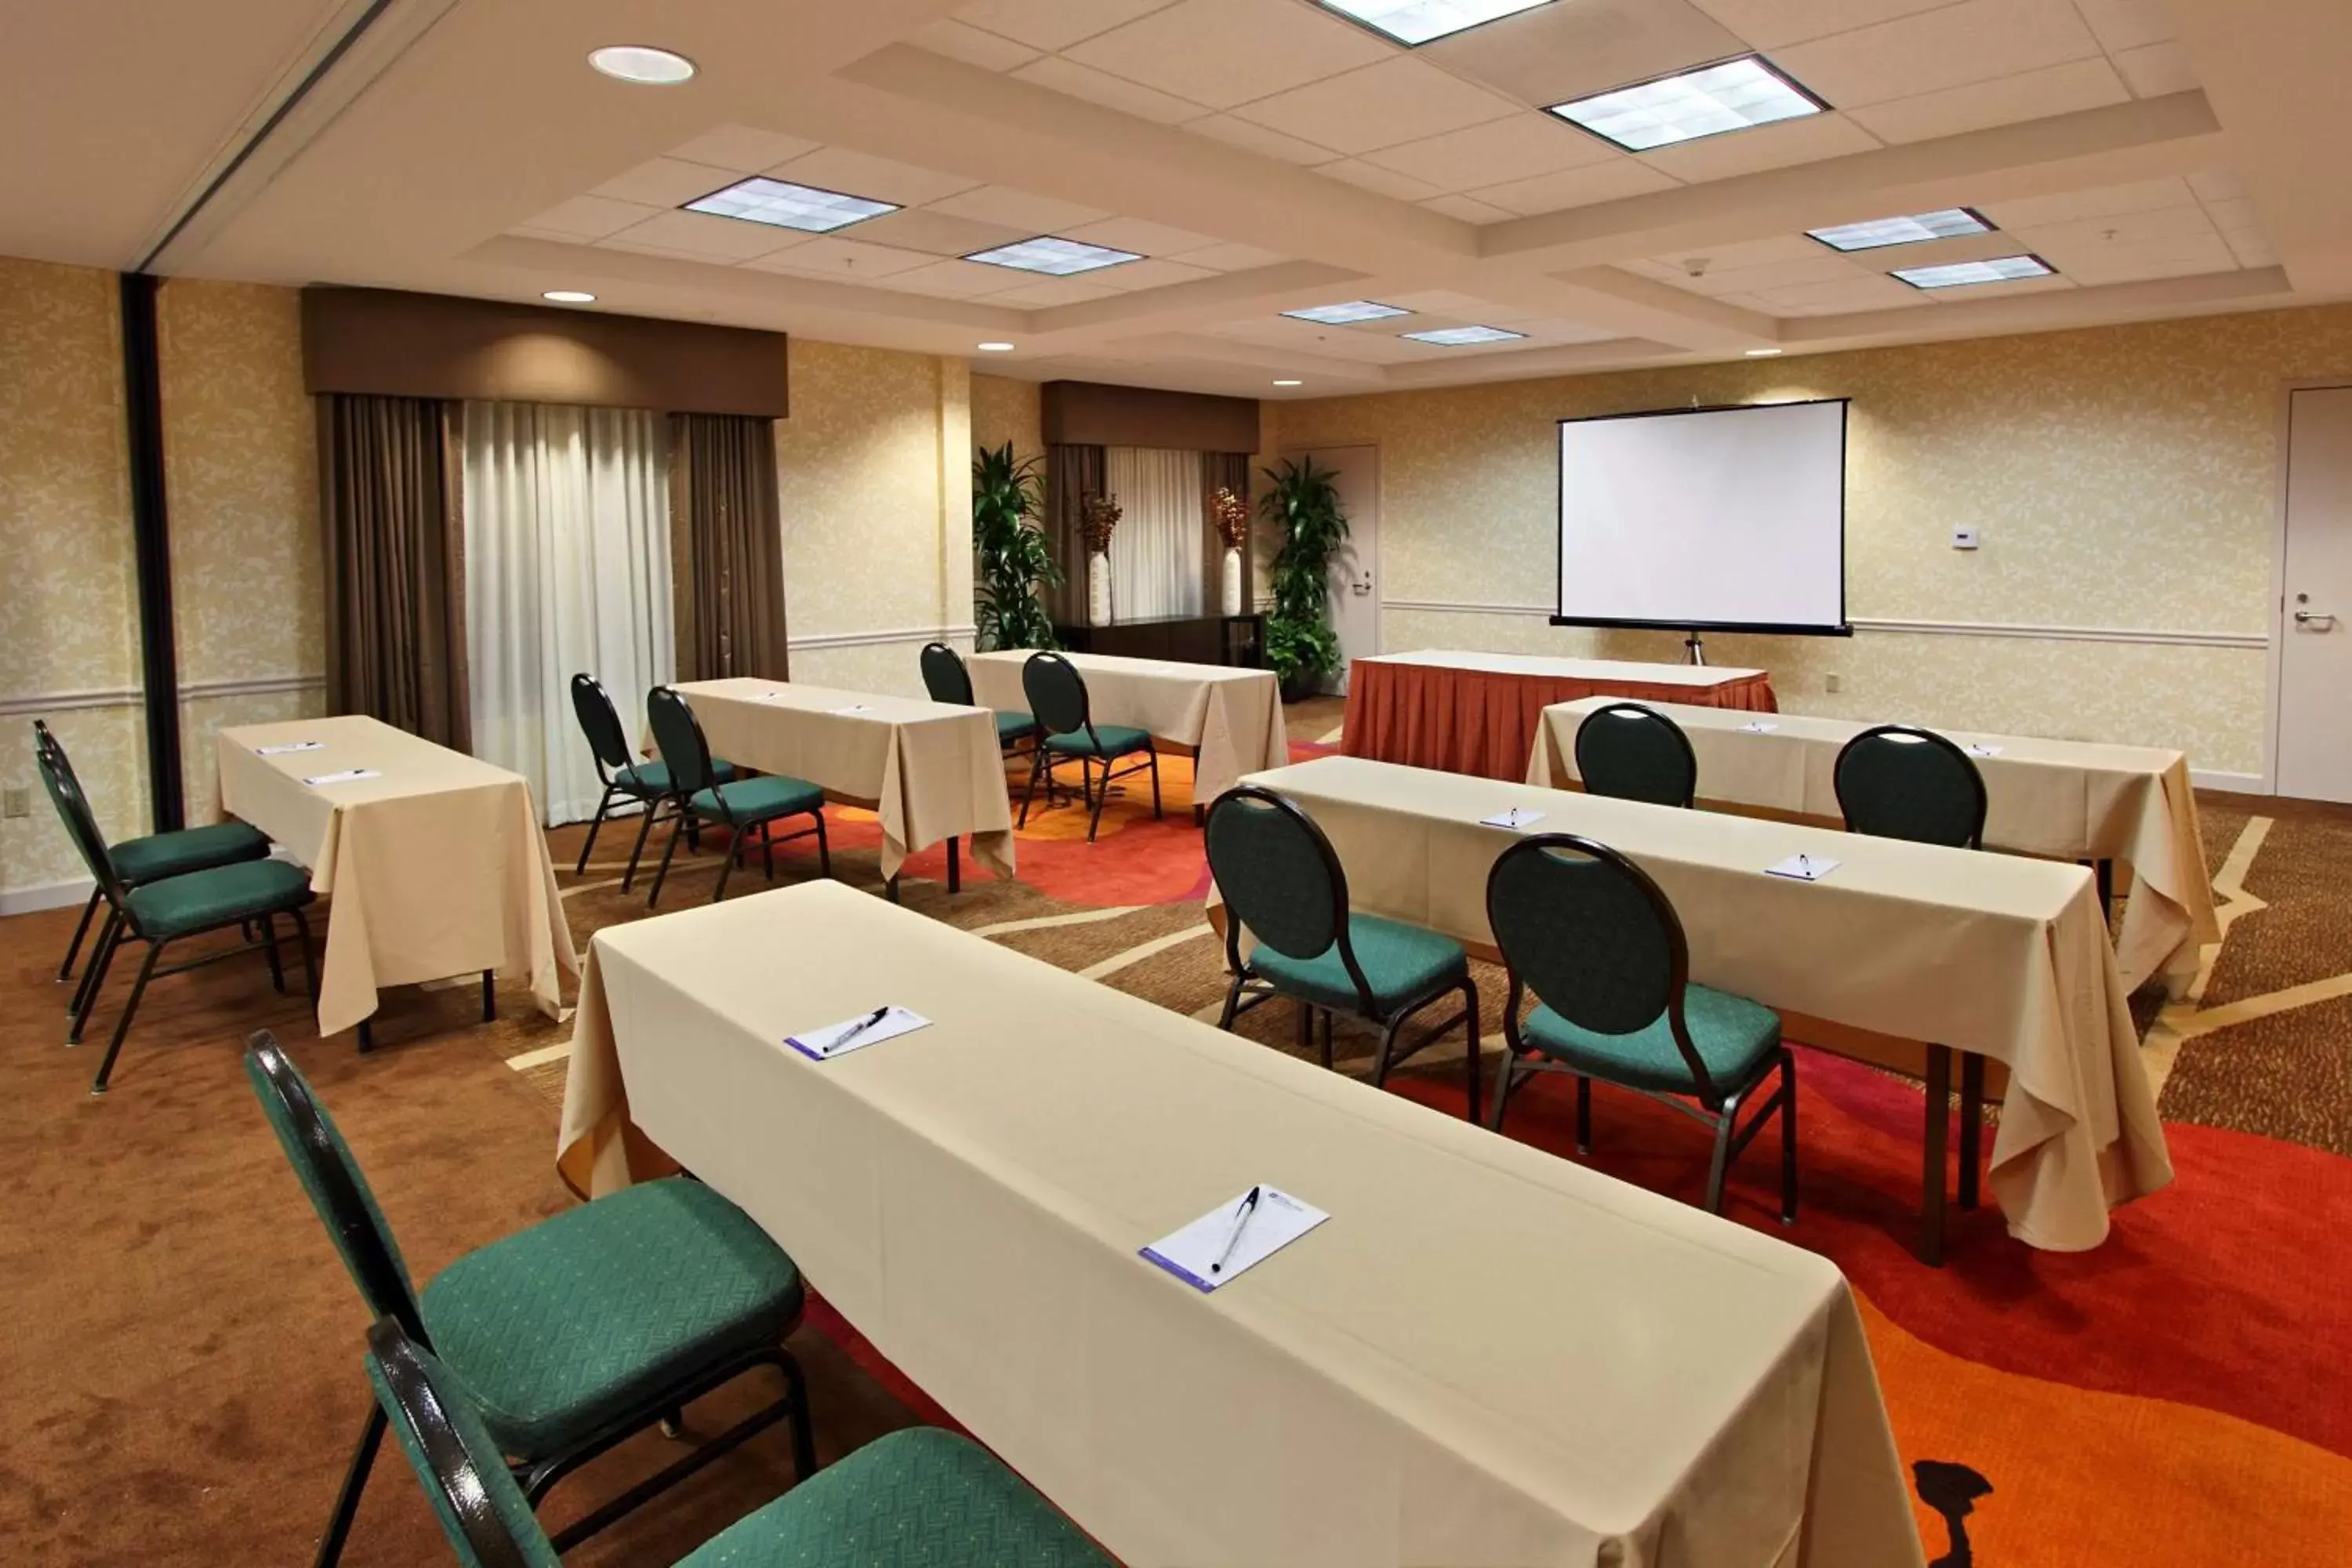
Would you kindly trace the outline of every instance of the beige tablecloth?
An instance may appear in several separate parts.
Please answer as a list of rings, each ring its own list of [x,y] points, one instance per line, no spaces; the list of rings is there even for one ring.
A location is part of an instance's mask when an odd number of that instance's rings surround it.
[[[2177,992],[2195,974],[2204,944],[2221,938],[2186,759],[2179,751],[1952,731],[1956,742],[1998,748],[2000,755],[1975,758],[1988,790],[1987,845],[2003,850],[2067,859],[2109,859],[2128,864],[2134,882],[2116,945],[2127,991],[2161,973]],[[1685,729],[1698,763],[1698,794],[1704,804],[1841,823],[1832,774],[1840,749],[1870,725],[1850,721],[1781,714],[1762,717],[1678,704],[1651,703]],[[1610,700],[1590,699],[1548,708],[1526,774],[1535,784],[1575,783],[1574,738],[1585,717]],[[1767,733],[1742,728],[1760,722],[1777,726]]]
[[[1868,1032],[1975,1051],[2006,1065],[2011,1074],[1989,1176],[2013,1235],[2037,1247],[2089,1249],[2107,1236],[2109,1206],[2166,1185],[2173,1172],[2091,874],[2080,866],[1855,836],[1809,825],[1678,809],[1334,756],[1253,777],[1297,802],[1329,836],[1347,873],[1353,909],[1413,922],[1491,948],[1484,894],[1491,864],[1517,835],[1478,821],[1516,805],[1544,814],[1528,831],[1580,833],[1628,854],[1661,884],[1688,933],[1692,979],[1776,1007]],[[1763,873],[1799,851],[1841,862],[1824,879],[1811,884]]]
[[[712,754],[768,773],[799,777],[878,811],[884,836],[880,869],[885,879],[896,876],[908,855],[952,837],[969,836],[976,857],[1006,879],[1014,875],[1014,843],[1002,753],[992,717],[987,710],[750,678],[732,678],[677,685],[694,710]]]
[[[1094,721],[1145,729],[1158,740],[1196,752],[1193,801],[1203,807],[1246,773],[1288,762],[1287,737],[1276,678],[1271,671],[1098,655],[1065,654],[1086,679]],[[1029,710],[1021,674],[1030,652],[1008,650],[974,655],[969,663],[977,701],[993,710]]]
[[[488,970],[529,975],[535,1003],[550,1016],[562,1016],[559,971],[577,975],[580,965],[528,783],[521,777],[362,715],[222,729],[216,749],[221,810],[260,829],[311,871],[313,889],[333,899],[320,982],[319,1025],[322,1036],[354,1026],[375,1012],[379,989]],[[303,779],[358,768],[379,770],[380,777],[312,786]],[[255,748],[307,741],[324,742],[320,749],[261,756]]]
[[[565,1114],[566,1168],[607,1128],[601,1186],[627,1179],[616,1130],[625,1118],[752,1215],[875,1346],[1132,1568],[1378,1568],[1382,1565],[1918,1568],[1922,1554],[1856,1308],[1830,1262],[835,885],[815,883],[600,931],[577,1018]],[[1142,1261],[1138,1248],[1265,1181],[1330,1211],[1328,1223],[1211,1296]],[[780,1041],[889,1002],[916,1009],[933,1026],[820,1065]]]

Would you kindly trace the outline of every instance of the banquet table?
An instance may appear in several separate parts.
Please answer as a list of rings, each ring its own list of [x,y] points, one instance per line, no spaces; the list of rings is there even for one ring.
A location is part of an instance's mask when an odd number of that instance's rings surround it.
[[[743,677],[678,684],[700,725],[712,754],[767,773],[807,779],[835,797],[877,810],[884,832],[879,870],[886,880],[895,879],[908,856],[934,843],[969,836],[976,857],[1008,880],[1014,875],[1014,842],[1000,747],[992,717],[985,709]]]
[[[310,871],[313,889],[332,899],[320,988],[318,1020],[322,1036],[363,1024],[376,1009],[381,988],[480,973],[528,973],[535,1004],[551,1017],[562,1016],[560,972],[577,974],[581,967],[528,782],[520,776],[364,716],[353,715],[225,728],[216,734],[220,810],[261,830]],[[373,776],[313,784],[307,781],[356,770]]]
[[[1086,679],[1094,722],[1132,726],[1150,731],[1159,751],[1192,752],[1195,756],[1193,802],[1202,808],[1245,773],[1281,765],[1288,761],[1287,736],[1276,677],[1269,670],[1066,652],[1064,656]],[[973,655],[969,663],[976,700],[990,710],[1028,711],[1030,705],[1022,686],[1022,670],[1033,650],[1004,650]]]
[[[1425,650],[1354,659],[1350,665],[1342,747],[1346,755],[1498,779],[1521,778],[1546,707],[1595,695],[1690,703],[1751,711],[1773,711],[1778,704],[1767,672],[1756,669],[1580,658],[1562,658],[1451,650]]]
[[[2116,943],[2126,991],[2161,973],[2176,994],[2197,972],[2203,945],[2221,939],[2186,757],[2178,751],[1948,731],[1950,739],[1970,749],[1987,789],[1985,843],[1989,847],[2061,859],[2120,862],[2131,868],[2131,889]],[[1688,735],[1697,763],[1701,805],[1837,825],[1843,822],[1832,777],[1837,755],[1845,743],[1871,725],[1853,721],[1780,714],[1766,718],[1696,706],[1654,703]],[[1609,699],[1595,698],[1549,708],[1527,766],[1528,783],[1566,784],[1579,782],[1573,748],[1577,728]]]
[[[602,931],[593,942],[573,1039],[559,1165],[573,1184],[604,1192],[677,1161],[751,1215],[857,1332],[1117,1556],[1136,1568],[1376,1568],[1383,1564],[1917,1568],[1923,1554],[1855,1302],[1830,1261],[836,885],[817,882]],[[1209,1294],[1151,1265],[1139,1250],[1262,1182],[1329,1211],[1328,1221]],[[887,1003],[914,1009],[929,1026],[822,1061],[784,1041]]]
[[[1328,756],[1250,778],[1297,803],[1329,837],[1347,874],[1351,909],[1435,929],[1492,954],[1485,888],[1492,863],[1519,834],[1479,820],[1517,806],[1542,814],[1524,831],[1577,833],[1625,853],[1659,882],[1688,936],[1691,979],[1781,1010],[1795,1038],[1841,1051],[1882,1041],[1930,1043],[2002,1063],[2008,1081],[1988,1178],[2012,1235],[2041,1249],[2088,1250],[2107,1237],[2110,1207],[2165,1186],[2173,1173],[2135,1028],[2090,872],[2074,865],[1847,834],[1814,826],[1672,807]],[[1764,870],[1801,852],[1839,862],[1821,881],[1801,882]],[[1928,1117],[1931,1205],[1940,1205],[1943,1118]]]

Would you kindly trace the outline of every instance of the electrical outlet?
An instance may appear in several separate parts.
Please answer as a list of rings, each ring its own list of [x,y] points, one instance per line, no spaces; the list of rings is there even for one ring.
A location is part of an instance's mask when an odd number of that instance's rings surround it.
[[[1842,690],[1842,676],[1837,673],[1829,673],[1825,675],[1824,689],[1827,693],[1835,694]]]
[[[31,813],[29,788],[26,786],[10,786],[0,792],[0,817],[14,819],[28,817]]]

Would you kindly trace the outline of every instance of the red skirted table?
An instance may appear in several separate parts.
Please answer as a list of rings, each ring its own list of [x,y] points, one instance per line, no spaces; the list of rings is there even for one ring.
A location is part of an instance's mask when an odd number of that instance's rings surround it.
[[[1358,658],[1351,663],[1342,751],[1348,755],[1499,779],[1522,779],[1545,707],[1586,697],[1603,696],[1775,712],[1778,705],[1767,671],[1753,669],[1439,650]]]

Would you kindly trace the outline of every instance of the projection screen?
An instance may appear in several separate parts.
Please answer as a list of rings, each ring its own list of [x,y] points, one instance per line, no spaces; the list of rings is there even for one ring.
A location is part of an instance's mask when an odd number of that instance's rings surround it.
[[[1560,421],[1558,624],[1849,636],[1844,605],[1844,458],[1846,399],[1639,413]]]

